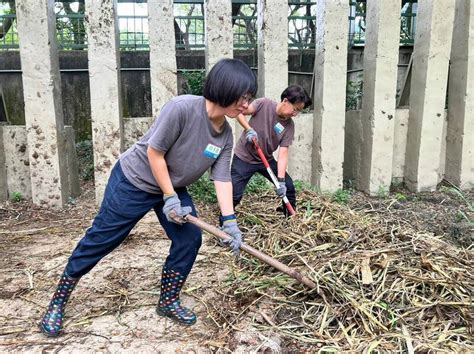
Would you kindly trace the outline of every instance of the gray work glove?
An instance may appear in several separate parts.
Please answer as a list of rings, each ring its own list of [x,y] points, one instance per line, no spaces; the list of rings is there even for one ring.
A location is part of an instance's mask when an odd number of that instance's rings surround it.
[[[252,143],[253,143],[253,139],[256,139],[257,143],[258,141],[258,137],[257,132],[252,128],[248,128],[250,129],[246,130],[245,135],[247,142]]]
[[[235,257],[239,257],[240,253],[240,248],[242,241],[242,233],[237,225],[236,219],[225,221],[224,222],[224,223],[222,227],[221,226],[222,231],[226,233],[233,238],[228,240],[222,242],[231,248]]]
[[[276,190],[275,191],[278,196],[282,198],[285,196],[286,196],[287,189],[285,181],[279,181],[279,187],[274,189]]]
[[[164,197],[164,202],[163,211],[168,221],[181,225],[185,222],[184,217],[192,212],[192,208],[188,206],[183,207],[179,198],[175,192],[174,194]]]

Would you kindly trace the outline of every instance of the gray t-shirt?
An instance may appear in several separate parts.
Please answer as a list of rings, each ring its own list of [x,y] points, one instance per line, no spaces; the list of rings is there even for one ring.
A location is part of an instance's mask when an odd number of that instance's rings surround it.
[[[211,167],[211,178],[216,181],[231,182],[230,171],[230,163],[233,141],[231,128],[226,120],[220,133],[214,129],[206,111],[205,98],[200,96],[183,95],[174,98],[164,105],[158,117],[144,136],[120,156],[121,167],[128,180],[135,186],[144,191],[157,194],[162,193],[152,173],[147,155],[148,144],[155,149],[165,153],[165,158],[173,187],[177,188],[188,186],[200,178],[207,170]]]
[[[279,146],[283,147],[287,147],[292,144],[294,137],[294,123],[292,119],[283,119],[277,115],[276,111],[277,103],[267,98],[260,98],[251,103],[256,110],[249,121],[249,125],[257,132],[258,138],[258,143],[268,161],[273,159],[273,152],[277,150]],[[243,132],[234,149],[234,154],[242,160],[248,163],[253,164],[262,163],[253,145],[247,142],[245,136],[245,132]]]

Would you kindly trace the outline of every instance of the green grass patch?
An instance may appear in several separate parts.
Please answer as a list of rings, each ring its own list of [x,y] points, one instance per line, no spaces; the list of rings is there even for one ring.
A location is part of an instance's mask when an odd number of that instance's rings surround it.
[[[273,189],[273,185],[264,177],[258,173],[253,175],[248,184],[246,188],[246,193],[251,194],[257,194],[263,192],[269,191],[269,190]]]
[[[344,204],[344,205],[348,203],[351,197],[351,190],[339,189],[333,193],[331,197],[331,200],[335,202],[340,204]]]

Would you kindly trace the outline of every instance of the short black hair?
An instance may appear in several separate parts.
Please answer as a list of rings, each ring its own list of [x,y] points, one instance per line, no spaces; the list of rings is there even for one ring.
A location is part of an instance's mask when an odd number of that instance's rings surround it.
[[[222,107],[227,107],[231,105],[239,99],[243,95],[249,94],[255,96],[257,89],[256,77],[247,64],[240,60],[236,59],[221,59],[211,69],[206,78],[203,91],[203,96],[207,99],[218,104]]]
[[[298,85],[293,85],[288,87],[282,92],[281,97],[281,101],[282,101],[286,98],[289,102],[293,104],[298,103],[304,103],[304,108],[306,108],[312,105],[312,101],[308,94],[304,88]]]

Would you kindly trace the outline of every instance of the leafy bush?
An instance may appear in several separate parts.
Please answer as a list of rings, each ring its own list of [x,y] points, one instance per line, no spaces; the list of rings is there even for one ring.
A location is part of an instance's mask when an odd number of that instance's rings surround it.
[[[217,203],[217,197],[215,193],[214,183],[210,180],[208,172],[200,178],[200,179],[189,186],[188,190],[194,201],[199,201],[207,203]]]
[[[349,80],[347,83],[346,94],[346,111],[351,110],[357,110],[361,108],[361,105],[363,93],[363,81],[361,80],[353,81]]]
[[[205,77],[205,72],[203,71],[187,71],[182,74],[186,81],[185,83],[184,92],[186,94],[198,95],[199,96],[203,94],[203,89]]]
[[[215,193],[215,189],[214,184],[209,177],[209,173],[205,173],[200,179],[189,186],[188,190],[193,199],[193,200],[202,202],[207,203],[217,203],[217,197]],[[272,185],[262,176],[256,173],[251,179],[248,184],[245,192],[253,194],[264,192],[272,189]]]

